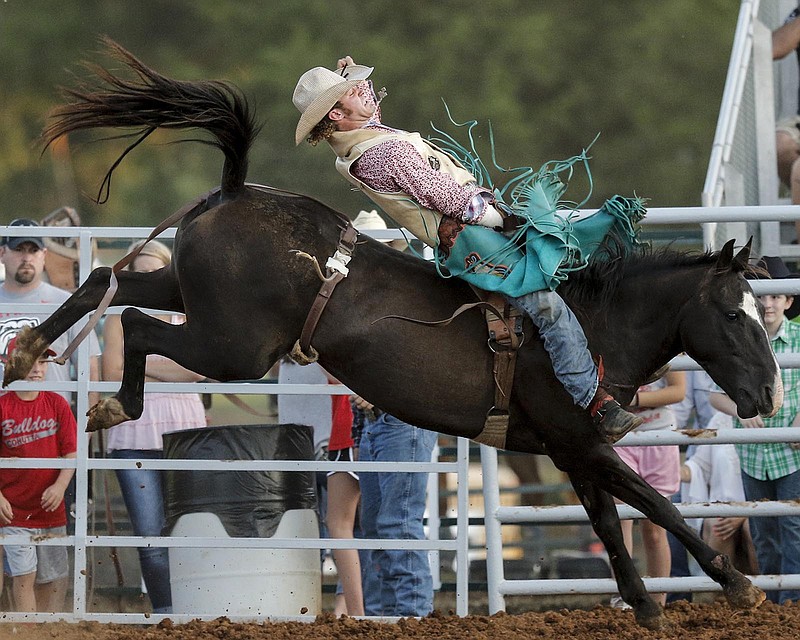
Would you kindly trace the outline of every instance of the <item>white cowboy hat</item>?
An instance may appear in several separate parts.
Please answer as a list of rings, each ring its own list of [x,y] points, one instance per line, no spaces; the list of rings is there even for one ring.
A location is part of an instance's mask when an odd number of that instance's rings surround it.
[[[292,101],[301,114],[296,130],[295,139],[297,145],[308,136],[311,131],[346,93],[359,82],[368,78],[374,68],[361,65],[350,65],[336,71],[332,71],[323,67],[316,67],[308,71],[301,76],[294,91]]]
[[[357,230],[384,230],[388,229],[386,223],[376,210],[369,211],[361,210],[352,223]],[[407,248],[408,242],[403,238],[393,240],[387,239],[380,239],[379,241],[388,245],[393,248],[401,251]]]

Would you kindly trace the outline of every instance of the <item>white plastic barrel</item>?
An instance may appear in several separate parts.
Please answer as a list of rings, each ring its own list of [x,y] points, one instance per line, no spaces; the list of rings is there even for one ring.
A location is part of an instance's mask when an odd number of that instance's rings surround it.
[[[248,616],[295,616],[303,614],[315,615],[321,612],[321,580],[319,549],[187,548],[170,548],[169,558],[173,613]],[[319,538],[318,516],[313,509],[293,509],[283,513],[273,538]],[[171,536],[212,537],[229,538],[220,519],[213,513],[191,513],[180,516],[171,532]]]

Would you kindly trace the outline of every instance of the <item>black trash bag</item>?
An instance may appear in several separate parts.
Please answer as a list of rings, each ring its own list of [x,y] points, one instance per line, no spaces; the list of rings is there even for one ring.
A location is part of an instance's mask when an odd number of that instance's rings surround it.
[[[284,513],[293,509],[318,509],[314,471],[228,471],[206,470],[165,470],[164,475],[164,496],[166,523],[163,534],[169,536],[181,515],[208,511],[217,515],[230,537],[269,537],[273,535]],[[239,425],[196,429],[167,433],[163,437],[165,459],[243,460],[314,460],[313,427],[293,424],[271,425]]]

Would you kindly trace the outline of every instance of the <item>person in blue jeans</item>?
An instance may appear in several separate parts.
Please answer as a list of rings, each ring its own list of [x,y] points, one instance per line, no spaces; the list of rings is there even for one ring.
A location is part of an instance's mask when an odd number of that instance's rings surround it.
[[[421,617],[433,611],[433,585],[427,550],[368,549],[363,552],[362,576],[365,616],[384,616]],[[363,538],[415,540],[425,539],[423,527],[428,473],[410,472],[364,472],[359,474],[361,486],[361,528]],[[356,397],[354,401],[355,420],[363,420],[363,429],[360,440],[359,459],[364,462],[430,462],[437,439],[437,433],[412,426]]]

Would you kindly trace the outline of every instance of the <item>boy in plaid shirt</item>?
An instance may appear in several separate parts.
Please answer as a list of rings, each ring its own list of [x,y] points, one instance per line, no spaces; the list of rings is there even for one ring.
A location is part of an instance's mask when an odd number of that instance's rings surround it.
[[[737,444],[745,496],[748,501],[771,500],[797,501],[800,497],[800,443]],[[749,522],[761,574],[800,574],[800,516],[751,517]],[[737,416],[735,403],[726,395],[720,392],[710,394],[711,404],[717,409],[734,417],[734,426],[738,428],[779,428],[800,426],[800,369],[791,368],[781,370],[784,392],[784,402],[779,412],[774,417],[763,419],[759,416],[742,420]],[[780,294],[759,296],[764,309],[764,320],[775,353],[800,352],[800,325],[789,321],[800,314],[800,299]],[[759,264],[769,272],[773,279],[794,278],[800,275],[791,273],[780,258],[764,256]],[[800,599],[800,590],[784,590],[766,593],[770,600],[781,603]]]

